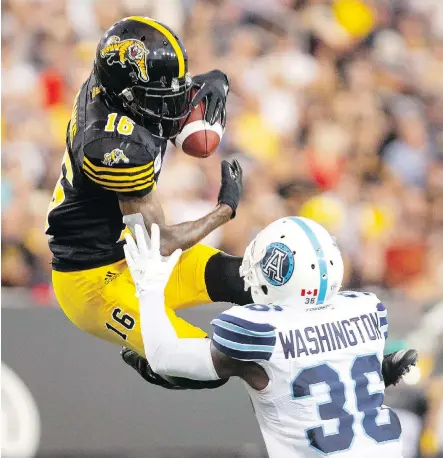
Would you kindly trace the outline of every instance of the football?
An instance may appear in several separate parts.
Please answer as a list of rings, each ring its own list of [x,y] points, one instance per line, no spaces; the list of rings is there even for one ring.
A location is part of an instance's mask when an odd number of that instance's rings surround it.
[[[205,99],[193,110],[185,121],[182,129],[175,139],[175,145],[183,150],[187,154],[199,158],[204,158],[208,157],[216,150],[219,145],[224,132],[222,125],[218,121],[212,126],[204,120],[206,108],[206,102]],[[193,97],[198,89],[193,89],[192,95]]]

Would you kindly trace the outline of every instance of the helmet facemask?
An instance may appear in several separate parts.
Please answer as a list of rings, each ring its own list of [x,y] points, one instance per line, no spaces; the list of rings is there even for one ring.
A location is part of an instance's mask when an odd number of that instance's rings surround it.
[[[244,280],[244,287],[245,291],[251,289],[251,293],[254,292],[254,296],[263,295],[263,299],[259,302],[263,304],[266,302],[265,297],[267,294],[267,287],[264,283],[263,278],[260,277],[259,273],[260,267],[260,263],[266,254],[266,250],[256,250],[256,239],[254,239],[248,246],[245,251],[242,263],[240,267],[240,275]]]
[[[163,83],[153,84],[148,87],[140,85],[135,85],[125,89],[118,95],[125,108],[141,119],[143,124],[151,130],[156,127],[158,132],[151,132],[156,136],[171,139],[178,135],[185,119],[189,116],[192,108],[191,103],[191,96],[192,78],[188,73],[183,79],[173,78],[170,87],[166,87]]]

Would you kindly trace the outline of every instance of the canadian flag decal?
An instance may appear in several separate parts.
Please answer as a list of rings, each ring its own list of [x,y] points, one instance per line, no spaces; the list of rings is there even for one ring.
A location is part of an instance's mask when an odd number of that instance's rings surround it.
[[[318,290],[316,289],[310,290],[302,289],[301,292],[301,296],[317,296],[318,294]]]

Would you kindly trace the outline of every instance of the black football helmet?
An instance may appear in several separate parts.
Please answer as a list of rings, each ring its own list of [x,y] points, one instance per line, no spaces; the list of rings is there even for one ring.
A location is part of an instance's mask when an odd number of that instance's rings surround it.
[[[112,26],[104,35],[98,44],[94,68],[97,81],[102,91],[109,100],[131,114],[135,121],[145,126],[155,135],[165,138],[173,138],[180,132],[180,121],[189,115],[191,108],[190,100],[192,79],[188,72],[188,61],[186,49],[180,39],[166,26],[150,18],[133,16],[121,20]]]

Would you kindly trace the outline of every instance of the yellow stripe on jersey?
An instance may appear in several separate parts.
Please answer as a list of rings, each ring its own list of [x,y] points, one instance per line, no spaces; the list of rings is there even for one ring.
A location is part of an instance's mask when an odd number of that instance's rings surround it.
[[[67,149],[66,149],[63,157],[62,166],[65,165],[66,169],[66,179],[72,187],[73,185],[73,170],[71,160]]]
[[[154,175],[153,167],[152,167],[144,172],[140,172],[132,175],[124,175],[122,174],[116,175],[98,174],[93,171],[87,163],[83,163],[83,170],[87,173],[99,179],[107,181],[122,182],[132,182],[137,180],[146,179]],[[113,170],[109,171],[113,173]]]
[[[154,178],[154,174],[152,173],[148,175],[140,176],[134,176],[124,180],[116,181],[113,180],[113,177],[111,177],[111,180],[107,179],[103,176],[98,176],[92,173],[86,168],[83,169],[87,176],[91,178],[94,181],[102,185],[110,186],[115,187],[121,187],[137,185],[141,184],[148,181],[152,182]]]
[[[107,181],[100,180],[93,176],[84,168],[85,173],[91,180],[107,189],[120,192],[128,192],[136,190],[144,189],[150,187],[154,182],[153,175],[148,178],[135,180],[131,182],[121,183],[115,183]]]
[[[184,76],[185,72],[185,61],[183,52],[177,40],[174,36],[169,30],[159,23],[152,19],[147,17],[136,16],[132,16],[127,18],[128,20],[132,20],[144,23],[154,28],[163,34],[168,40],[171,44],[177,56],[178,62],[178,77],[180,78]]]
[[[94,99],[97,95],[101,93],[101,89],[98,87],[93,87],[91,93],[92,98]]]
[[[154,177],[153,161],[143,166],[121,168],[101,167],[95,166],[85,155],[83,165],[83,170],[88,177],[94,182],[100,185],[105,189],[120,192],[131,192],[146,189],[155,184]],[[109,174],[99,173],[101,172],[106,172]]]
[[[103,186],[103,188],[107,190],[114,191],[121,193],[137,191],[147,189],[152,186],[152,190],[155,190],[156,188],[156,183],[154,182],[149,185],[143,185],[136,187],[132,188],[116,189]]]
[[[128,176],[121,176],[103,175],[99,175],[95,174],[89,170],[87,166],[83,168],[84,172],[93,177],[99,180],[105,181],[110,184],[113,182],[118,183],[124,182],[128,183],[132,183],[138,181],[145,180],[154,176],[153,170],[151,173],[147,173],[142,175]]]
[[[94,172],[102,172],[115,173],[121,175],[136,174],[140,174],[143,172],[151,171],[153,166],[153,161],[141,166],[133,167],[118,168],[104,167],[100,167],[95,165],[84,155],[84,164],[88,165],[90,169]]]

